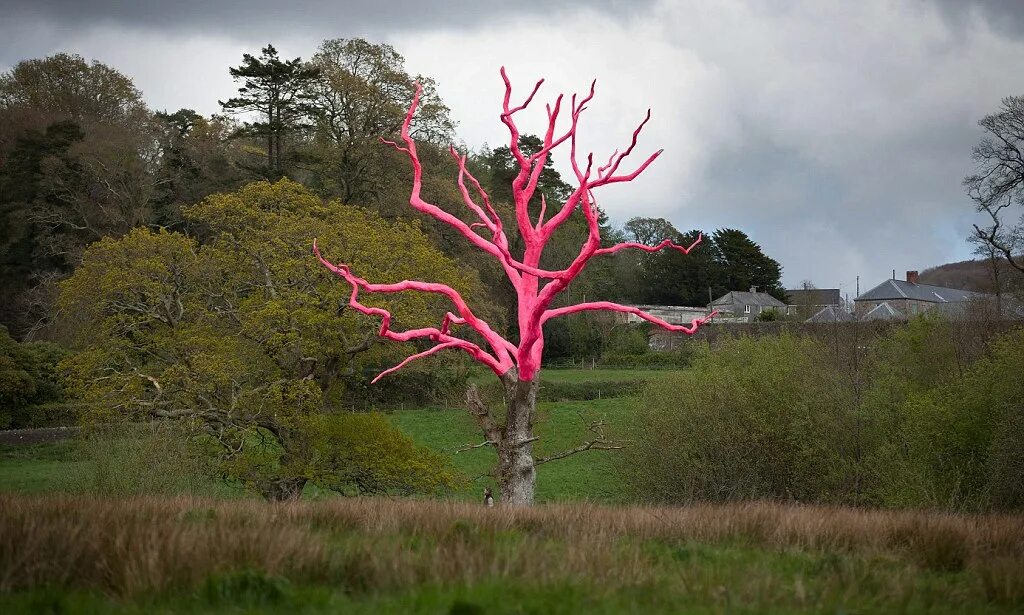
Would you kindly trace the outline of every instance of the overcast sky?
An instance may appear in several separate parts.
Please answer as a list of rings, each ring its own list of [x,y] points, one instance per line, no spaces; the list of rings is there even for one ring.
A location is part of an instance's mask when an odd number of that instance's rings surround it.
[[[324,38],[358,37],[391,43],[405,56],[409,71],[434,77],[458,124],[459,137],[471,148],[500,144],[508,137],[497,117],[502,89],[498,68],[504,64],[522,96],[538,77],[547,77],[540,103],[562,92],[582,91],[596,76],[598,92],[581,125],[581,144],[601,158],[624,143],[649,106],[654,114],[639,145],[644,152],[665,148],[665,154],[637,181],[598,192],[598,200],[618,224],[633,216],[662,216],[681,229],[733,227],[746,231],[784,266],[784,282],[791,287],[808,278],[820,287],[838,287],[853,296],[856,275],[864,291],[892,274],[970,257],[965,238],[976,216],[959,183],[971,170],[970,149],[980,136],[976,121],[996,109],[1002,96],[1024,94],[1024,2],[1018,0],[707,1],[699,0],[552,2],[519,3],[463,0],[445,2],[320,0],[290,3],[273,0],[96,1],[0,0],[0,71],[21,60],[67,50],[108,64],[131,76],[153,109],[191,108],[209,114],[236,89],[226,69],[270,41],[287,57],[308,57]],[[536,105],[523,127],[540,132],[544,105]]]

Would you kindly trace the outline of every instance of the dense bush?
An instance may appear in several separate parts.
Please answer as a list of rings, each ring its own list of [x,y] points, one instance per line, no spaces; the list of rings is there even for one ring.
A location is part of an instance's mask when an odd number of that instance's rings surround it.
[[[602,366],[609,367],[638,369],[653,368],[680,368],[688,366],[693,358],[689,347],[685,347],[679,351],[632,353],[609,352],[602,356],[600,363]]]
[[[1024,370],[1024,328],[995,339],[988,354],[967,366],[957,357],[958,347],[946,336],[948,324],[936,319],[919,319],[906,329],[896,332],[880,349],[876,361],[876,374],[863,406],[873,425],[872,448],[866,460],[871,480],[870,491],[875,503],[891,506],[919,506],[965,508],[1021,508],[1024,504],[1024,383],[1019,376]]]
[[[70,425],[76,422],[75,410],[73,406],[58,404],[64,397],[57,373],[57,364],[66,353],[57,345],[43,342],[19,343],[10,337],[6,329],[0,325],[0,429]]]
[[[61,491],[120,497],[142,495],[219,495],[242,494],[241,488],[233,489],[218,479],[216,469],[210,456],[194,441],[189,439],[183,426],[171,423],[145,423],[144,424],[94,427],[86,429],[73,446],[70,455],[69,471],[61,477]]]
[[[346,494],[388,494],[439,493],[453,487],[462,479],[446,457],[415,444],[412,439],[397,430],[380,413],[341,413],[330,415],[311,415],[307,420],[313,423],[308,430],[312,434],[310,462],[312,479],[319,487]]]
[[[648,384],[640,398],[634,446],[624,456],[623,470],[639,498],[676,502],[773,498],[899,507],[918,507],[972,510],[1024,508],[1024,352],[1024,328],[996,336],[976,336],[969,345],[962,343],[963,327],[936,317],[921,317],[875,341],[864,366],[852,361],[826,342],[784,334],[774,337],[724,339],[712,350],[704,346],[690,368]]]
[[[739,338],[726,341],[712,352],[706,347],[695,357],[692,368],[652,382],[638,400],[635,442],[624,457],[628,481],[640,498],[676,502],[765,498],[828,501],[841,499],[849,486],[846,480],[853,453],[846,440],[853,420],[852,399],[842,381],[842,374],[824,360],[825,348],[810,339],[784,335],[771,338]]]

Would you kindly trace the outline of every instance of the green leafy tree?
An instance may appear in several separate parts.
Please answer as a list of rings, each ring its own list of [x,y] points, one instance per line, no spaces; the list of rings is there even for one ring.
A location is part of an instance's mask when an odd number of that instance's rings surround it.
[[[140,92],[129,78],[116,70],[97,61],[89,62],[77,54],[60,53],[41,59],[31,59],[20,62],[0,77],[0,110],[6,112],[31,110],[37,121],[45,125],[61,119],[70,119],[81,122],[95,121],[115,124],[144,117],[148,114]]]
[[[352,483],[357,490],[391,489],[429,489],[452,482],[452,474],[438,459],[404,442],[381,422],[354,424],[352,419],[328,413],[339,406],[347,387],[361,378],[363,369],[395,358],[401,348],[375,344],[376,324],[347,308],[347,296],[309,255],[309,237],[344,254],[357,269],[384,279],[439,278],[473,296],[479,293],[478,282],[459,272],[455,264],[435,250],[415,225],[388,222],[367,211],[319,199],[297,183],[282,179],[278,183],[256,182],[234,193],[214,195],[183,212],[204,242],[177,233],[136,229],[120,240],[107,238],[89,247],[81,267],[62,285],[61,302],[77,354],[64,362],[77,392],[91,406],[93,420],[154,417],[185,419],[201,431],[217,451],[224,472],[276,500],[297,498],[308,480],[332,489]],[[403,326],[415,327],[437,322],[445,305],[433,296],[402,295],[383,298],[379,304],[402,314]],[[373,460],[361,453],[336,450],[344,441],[344,429],[358,427],[392,455]],[[391,464],[418,465],[416,472],[394,472]],[[377,477],[361,485],[350,473],[365,472]],[[381,245],[401,252],[399,260]]]
[[[307,83],[316,78],[318,71],[302,62],[301,58],[282,60],[274,46],[267,44],[258,58],[249,54],[244,54],[242,64],[228,70],[236,81],[242,81],[238,96],[219,103],[227,113],[256,113],[261,119],[245,124],[244,134],[263,139],[266,145],[266,172],[273,180],[286,174],[284,143],[289,135],[305,127],[310,110],[306,88]]]
[[[671,223],[663,218],[633,217],[624,224],[623,230],[628,240],[649,246],[656,245],[666,238],[678,236],[679,232]]]
[[[159,181],[155,171],[160,160],[152,119],[131,79],[100,62],[88,63],[79,56],[59,54],[42,59],[24,60],[0,77],[0,221],[6,229],[0,242],[0,289],[5,295],[1,319],[18,339],[38,336],[50,321],[54,291],[53,282],[67,275],[79,258],[85,245],[107,235],[120,235],[129,229],[151,221],[151,201]]]
[[[10,337],[6,329],[0,326],[0,429],[41,426],[34,416],[42,404],[63,400],[63,390],[59,381],[57,364],[66,354],[58,345],[44,342],[19,343]]]
[[[330,39],[323,42],[309,63],[317,72],[317,77],[306,82],[305,91],[315,128],[309,156],[314,172],[310,178],[311,186],[325,194],[339,197],[345,202],[376,206],[385,216],[393,214],[406,204],[407,196],[394,188],[407,182],[407,169],[391,149],[381,145],[380,138],[397,139],[416,81],[423,87],[422,105],[418,111],[415,137],[426,147],[433,146],[439,155],[454,140],[454,123],[431,78],[421,75],[409,75],[404,66],[404,59],[392,46],[355,39]]]

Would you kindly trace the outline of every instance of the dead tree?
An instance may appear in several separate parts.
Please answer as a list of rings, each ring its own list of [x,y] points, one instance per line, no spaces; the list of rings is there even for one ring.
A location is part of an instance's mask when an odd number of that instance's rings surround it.
[[[459,168],[457,181],[464,204],[474,220],[470,223],[421,198],[422,167],[409,129],[422,93],[418,85],[401,130],[402,143],[383,141],[407,155],[414,169],[410,204],[414,209],[451,226],[475,246],[497,260],[517,293],[519,344],[512,344],[478,316],[456,290],[444,284],[409,280],[388,284],[372,283],[358,276],[345,264],[334,264],[321,255],[314,240],[313,250],[323,265],[351,285],[350,305],[363,314],[381,317],[380,337],[394,341],[429,340],[435,344],[378,375],[374,382],[416,360],[447,349],[461,350],[492,370],[503,384],[506,411],[502,418],[484,403],[473,385],[467,392],[467,407],[483,433],[484,441],[474,447],[494,447],[498,456],[496,474],[502,503],[516,505],[533,504],[537,465],[576,453],[617,446],[604,435],[601,422],[590,427],[595,436],[575,448],[538,459],[533,455],[535,409],[544,343],[543,324],[549,320],[577,312],[602,310],[632,314],[659,327],[692,335],[714,312],[687,325],[673,325],[634,307],[606,301],[585,302],[561,307],[551,307],[556,297],[578,276],[592,259],[631,248],[651,252],[669,248],[686,254],[702,241],[699,236],[690,246],[677,245],[667,238],[653,246],[629,241],[602,248],[594,191],[606,185],[632,181],[662,153],[656,151],[630,172],[620,171],[621,164],[634,152],[639,134],[650,118],[650,109],[632,135],[631,143],[622,151],[615,151],[603,165],[595,166],[592,152],[581,161],[577,153],[577,132],[580,116],[594,96],[595,81],[586,96],[571,96],[568,126],[559,132],[557,125],[564,98],[561,94],[547,107],[547,126],[542,148],[529,156],[520,151],[520,134],[513,117],[528,107],[544,80],[539,80],[523,103],[513,106],[511,83],[502,67],[505,92],[500,119],[508,127],[510,150],[520,169],[512,184],[517,229],[525,247],[521,256],[513,256],[504,225],[479,181],[467,170],[467,157],[449,149]],[[360,303],[359,293],[393,293],[415,291],[445,295],[454,306],[438,326],[404,331],[393,331],[389,311]],[[550,208],[542,194],[539,216],[534,220],[527,209],[547,159],[555,148],[567,143],[577,186],[565,202]],[[564,270],[540,269],[541,256],[553,233],[576,212],[585,217],[590,232],[577,255]],[[483,341],[482,345],[456,334],[456,328],[470,329]]]

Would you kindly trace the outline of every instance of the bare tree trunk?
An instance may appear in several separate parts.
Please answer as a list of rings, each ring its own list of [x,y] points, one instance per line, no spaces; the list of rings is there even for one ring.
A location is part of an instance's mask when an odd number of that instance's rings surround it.
[[[520,381],[517,377],[509,379],[507,374],[505,380],[506,421],[498,445],[498,476],[501,500],[504,504],[529,506],[533,504],[536,484],[536,471],[532,448],[534,439],[533,430],[538,383],[537,379],[527,382]]]
[[[268,169],[274,169],[274,141],[273,137],[274,133],[274,109],[273,102],[268,103],[268,107],[267,140],[267,161]]]
[[[514,368],[502,377],[506,409],[504,425],[498,425],[486,404],[480,398],[475,385],[471,385],[467,392],[467,404],[470,411],[484,432],[486,443],[494,446],[499,456],[495,476],[499,484],[500,502],[507,505],[528,506],[533,504],[536,480],[535,460],[533,456],[532,443],[536,440],[533,430],[538,384],[538,379],[526,382],[520,380]]]

